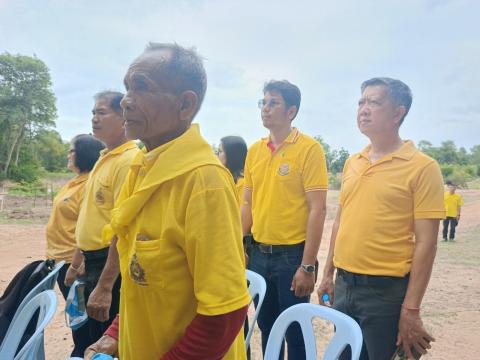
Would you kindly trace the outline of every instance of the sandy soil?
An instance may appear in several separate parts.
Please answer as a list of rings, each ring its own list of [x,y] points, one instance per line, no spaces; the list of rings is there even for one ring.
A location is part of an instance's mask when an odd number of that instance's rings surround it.
[[[478,358],[477,344],[480,339],[480,279],[479,275],[480,233],[480,191],[466,190],[460,192],[464,197],[466,204],[463,209],[456,242],[452,243],[439,242],[437,257],[430,285],[424,300],[422,313],[424,322],[436,338],[433,348],[425,358],[442,360],[463,359],[473,360]],[[7,199],[6,210],[0,217],[0,294],[17,271],[27,263],[44,257],[45,240],[44,235],[44,225],[48,216],[49,204],[38,200],[33,208],[33,203],[17,198]],[[58,310],[53,321],[49,325],[45,333],[46,352],[47,360],[62,360],[68,357],[72,345],[69,331],[64,324],[64,302],[57,288],[59,303]],[[321,267],[325,258],[331,225],[334,215],[337,193],[330,192],[327,221],[319,256]],[[324,344],[332,334],[332,327],[321,321],[314,322],[318,339],[318,347],[322,349]],[[253,359],[260,359],[259,335],[257,330],[252,341]],[[311,302],[318,302],[315,295]]]

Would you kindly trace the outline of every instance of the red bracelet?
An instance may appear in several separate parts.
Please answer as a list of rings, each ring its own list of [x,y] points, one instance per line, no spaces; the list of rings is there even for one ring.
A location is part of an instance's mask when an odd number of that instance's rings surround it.
[[[414,308],[408,307],[403,304],[401,305],[402,309],[403,309],[411,311],[419,312],[420,311],[420,307],[416,308]]]

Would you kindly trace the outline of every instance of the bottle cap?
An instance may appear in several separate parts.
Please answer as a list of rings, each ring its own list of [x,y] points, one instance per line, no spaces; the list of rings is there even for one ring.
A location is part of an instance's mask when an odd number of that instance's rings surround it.
[[[322,295],[322,298],[323,302],[326,302],[330,300],[329,295],[326,293]]]

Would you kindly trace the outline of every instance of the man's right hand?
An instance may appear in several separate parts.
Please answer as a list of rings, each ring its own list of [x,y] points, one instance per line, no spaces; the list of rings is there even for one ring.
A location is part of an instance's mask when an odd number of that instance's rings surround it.
[[[319,299],[319,304],[321,304],[326,305],[322,299],[322,298],[324,294],[328,294],[329,298],[330,306],[333,305],[334,299],[334,287],[333,276],[323,276],[323,277],[319,286],[317,290],[317,294]]]
[[[84,356],[84,360],[89,360],[97,353],[101,353],[108,354],[113,356],[118,353],[118,341],[110,336],[104,334],[98,341],[88,347],[85,351]]]
[[[64,285],[68,287],[70,287],[77,278],[77,277],[81,277],[85,275],[85,271],[84,262],[82,262],[78,267],[78,269],[73,269],[75,268],[71,265],[70,265],[66,273],[64,281]]]

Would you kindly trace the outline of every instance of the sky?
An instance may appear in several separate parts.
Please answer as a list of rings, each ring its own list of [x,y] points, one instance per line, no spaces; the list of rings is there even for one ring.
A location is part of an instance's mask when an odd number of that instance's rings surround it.
[[[195,47],[205,60],[208,79],[207,95],[196,120],[200,125],[202,134],[211,144],[218,144],[221,137],[228,135],[240,135],[250,144],[267,134],[261,123],[260,112],[256,105],[266,81],[286,79],[300,87],[303,96],[300,111],[293,124],[309,136],[320,135],[333,148],[343,147],[351,153],[359,151],[369,142],[356,127],[356,111],[362,81],[379,75],[400,79],[410,86],[414,96],[411,110],[401,128],[401,137],[416,141],[427,140],[437,147],[443,140],[451,140],[468,149],[480,142],[480,2],[475,0],[392,0],[332,1],[190,0],[101,0],[0,0],[0,53],[35,55],[50,68],[58,110],[57,129],[66,141],[80,133],[89,133],[94,94],[103,90],[123,90],[123,78],[130,63],[141,53],[148,42],[174,42],[187,47]]]

